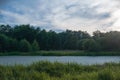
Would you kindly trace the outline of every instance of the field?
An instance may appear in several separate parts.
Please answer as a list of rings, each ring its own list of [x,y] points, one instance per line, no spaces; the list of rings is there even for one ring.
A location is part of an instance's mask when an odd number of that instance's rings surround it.
[[[120,80],[120,63],[108,63],[101,65],[82,65],[74,63],[61,63],[57,62],[51,63],[46,61],[44,62],[40,62],[34,63],[30,65],[25,66],[21,65],[7,66],[2,66],[1,64],[0,69],[0,80]]]
[[[11,56],[15,55],[26,56],[120,56],[120,52],[93,52],[79,51],[75,50],[77,51],[73,50],[75,51],[70,50],[67,50],[63,51],[44,51],[30,52],[2,52],[1,51],[0,56]]]

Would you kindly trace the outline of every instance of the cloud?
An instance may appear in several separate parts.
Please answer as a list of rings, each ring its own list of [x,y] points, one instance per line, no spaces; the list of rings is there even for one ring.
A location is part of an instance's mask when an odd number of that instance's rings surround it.
[[[29,0],[20,0],[22,1],[14,0],[5,0],[7,1],[5,2],[10,1],[9,4],[3,5],[2,6],[0,15],[1,19],[0,18],[0,23],[9,24],[29,24],[43,26],[48,26],[42,28],[57,30],[63,30],[67,29],[76,30],[82,30],[87,31],[90,33],[91,33],[96,30],[106,31],[111,30],[120,30],[120,14],[119,16],[120,11],[119,0],[80,0],[41,0],[35,0],[37,1]],[[4,1],[2,0],[2,4]]]
[[[1,8],[10,3],[11,2],[16,1],[14,0],[0,0],[0,8]]]
[[[0,0],[0,5],[2,5],[10,1],[11,0]]]

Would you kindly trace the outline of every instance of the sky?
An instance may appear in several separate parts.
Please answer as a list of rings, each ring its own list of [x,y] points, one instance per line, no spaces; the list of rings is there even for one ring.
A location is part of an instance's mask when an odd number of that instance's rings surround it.
[[[25,24],[29,24],[35,26],[39,26],[44,29],[49,30],[62,31],[67,29],[72,30],[74,30],[79,31],[77,30],[87,31],[88,33],[92,33],[92,32],[97,30],[104,31],[108,31],[115,30],[120,31],[120,0],[0,0],[0,24],[7,24],[14,25]]]

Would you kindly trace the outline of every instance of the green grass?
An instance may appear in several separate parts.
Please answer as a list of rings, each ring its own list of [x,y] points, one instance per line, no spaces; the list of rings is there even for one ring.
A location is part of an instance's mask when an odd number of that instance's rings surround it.
[[[44,51],[30,52],[8,52],[0,53],[0,56],[10,56],[17,55],[20,56],[18,55],[25,56],[120,56],[120,52],[92,52],[78,51],[71,51],[67,50],[69,51]]]
[[[34,63],[30,65],[26,66],[21,65],[7,66],[0,66],[0,80],[120,80],[120,63],[108,63],[101,65],[82,65],[74,63],[61,63],[55,62],[53,63],[49,62],[45,61],[47,62],[40,62]]]

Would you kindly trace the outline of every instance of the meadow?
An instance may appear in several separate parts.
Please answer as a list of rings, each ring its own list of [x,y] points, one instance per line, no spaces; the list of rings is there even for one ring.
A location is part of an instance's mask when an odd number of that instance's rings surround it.
[[[21,65],[7,66],[0,65],[0,80],[120,80],[120,63],[106,63],[102,65],[84,65],[73,63],[62,63],[56,62],[52,63],[47,61],[40,61],[42,62],[37,62],[30,65],[25,66]]]

